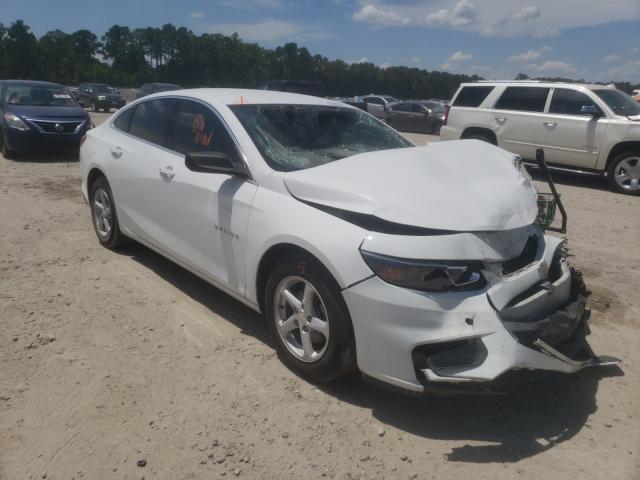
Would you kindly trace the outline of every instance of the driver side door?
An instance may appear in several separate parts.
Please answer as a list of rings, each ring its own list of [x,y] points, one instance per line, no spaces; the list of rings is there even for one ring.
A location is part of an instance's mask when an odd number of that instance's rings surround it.
[[[185,165],[185,154],[199,152],[222,152],[235,162],[245,162],[223,119],[210,105],[195,100],[185,99],[180,101],[175,118],[167,149],[160,158],[158,174],[162,181],[158,182],[157,198],[161,198],[164,219],[162,239],[164,248],[177,259],[220,284],[244,295],[245,291],[245,254],[249,216],[257,185],[251,180],[228,174],[193,171]]]

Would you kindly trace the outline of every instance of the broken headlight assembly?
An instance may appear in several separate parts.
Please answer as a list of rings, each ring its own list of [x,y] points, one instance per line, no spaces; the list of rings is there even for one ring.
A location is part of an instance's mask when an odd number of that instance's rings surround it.
[[[371,270],[380,278],[386,282],[394,285],[414,290],[430,292],[438,292],[481,289],[486,285],[486,281],[481,271],[482,262],[435,261],[403,259],[374,253],[362,250],[361,255]]]

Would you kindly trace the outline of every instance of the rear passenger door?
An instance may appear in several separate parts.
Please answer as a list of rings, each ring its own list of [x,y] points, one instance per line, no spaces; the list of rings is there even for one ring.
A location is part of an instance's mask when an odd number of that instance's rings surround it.
[[[493,107],[493,119],[498,145],[526,159],[535,159],[535,152],[539,145],[541,131],[545,115],[544,111],[549,96],[550,88],[530,86],[512,86],[506,88]]]
[[[137,104],[134,108],[127,109],[117,116],[112,125],[120,134],[113,136],[109,146],[109,159],[107,175],[110,181],[116,203],[118,215],[128,230],[157,246],[161,240],[166,220],[163,209],[164,199],[160,197],[159,185],[162,181],[158,173],[158,164],[167,142],[169,130],[178,102],[174,99],[156,99]]]
[[[169,150],[162,154],[158,171],[162,179],[156,194],[161,200],[164,219],[162,240],[164,246],[170,254],[187,265],[235,291],[244,294],[246,235],[251,204],[257,188],[254,181],[227,174],[198,172],[190,170],[185,164],[185,155],[192,152],[215,151],[223,152],[235,162],[244,162],[241,153],[222,119],[212,107],[198,101],[185,99],[180,102],[170,139]]]
[[[566,88],[554,88],[548,110],[543,121],[543,127],[541,131],[540,142],[545,150],[545,157],[548,162],[584,168],[595,168],[600,151],[601,143],[608,125],[608,121],[596,102],[586,94],[577,90]],[[600,112],[596,115],[581,112],[583,106],[595,107]]]

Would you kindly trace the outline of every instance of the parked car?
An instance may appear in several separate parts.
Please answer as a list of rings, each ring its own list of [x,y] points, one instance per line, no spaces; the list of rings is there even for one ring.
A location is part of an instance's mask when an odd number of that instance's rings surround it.
[[[138,99],[148,95],[160,92],[168,91],[172,91],[179,90],[183,88],[179,85],[175,84],[163,83],[148,83],[141,86],[136,93],[136,99]]]
[[[640,102],[640,90],[633,90],[631,96],[638,102]]]
[[[385,118],[387,123],[400,131],[439,134],[441,128],[444,122],[445,107],[439,103],[428,101],[404,101],[402,102],[392,103],[387,105],[385,111]]]
[[[430,99],[427,101],[439,103],[445,106],[448,105],[449,105],[449,100],[443,99]]]
[[[394,103],[400,101],[392,96],[384,95],[375,95],[371,94],[371,95],[359,97],[361,101],[367,103],[367,111],[378,118],[383,120],[386,118],[385,109],[389,104]]]
[[[82,138],[91,124],[89,116],[76,102],[64,87],[55,83],[19,80],[1,80],[0,85],[0,138],[2,155],[6,158],[14,158],[18,153],[42,150],[61,149],[78,149]]]
[[[566,83],[526,82],[479,82],[462,84],[453,98],[446,124],[441,131],[441,140],[476,138],[498,145],[521,156],[524,160],[534,160],[537,146],[544,147],[546,158],[551,167],[577,172],[602,175],[606,174],[613,190],[628,194],[640,195],[640,105],[628,95],[610,86]]]
[[[290,80],[271,80],[258,86],[258,89],[265,90],[272,90],[285,92],[296,93],[321,97],[325,97],[326,93],[324,87],[321,83],[312,81]]]
[[[126,100],[119,91],[119,90],[106,84],[94,83],[83,83],[78,86],[76,94],[77,99],[79,104],[84,107],[89,107],[92,111],[97,112],[101,110],[108,112],[113,108],[121,108],[126,104]]]
[[[569,373],[604,361],[584,351],[586,289],[579,274],[569,268],[565,239],[548,235],[535,223],[538,212],[536,188],[515,155],[483,142],[441,142],[418,148],[388,126],[356,108],[326,99],[271,91],[228,89],[200,89],[169,92],[133,102],[88,134],[81,150],[82,191],[89,204],[97,238],[106,248],[117,248],[130,239],[138,240],[265,315],[281,357],[292,369],[315,381],[330,381],[357,369],[379,382],[417,393],[434,388],[501,390],[537,370]]]

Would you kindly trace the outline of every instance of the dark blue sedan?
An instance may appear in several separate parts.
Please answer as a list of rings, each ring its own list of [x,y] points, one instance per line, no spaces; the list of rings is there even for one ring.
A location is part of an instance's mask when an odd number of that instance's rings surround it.
[[[5,158],[13,158],[17,153],[26,152],[67,149],[77,151],[82,138],[91,124],[89,115],[76,102],[70,93],[60,85],[48,82],[13,80],[1,80],[0,85],[0,137],[1,151]]]

